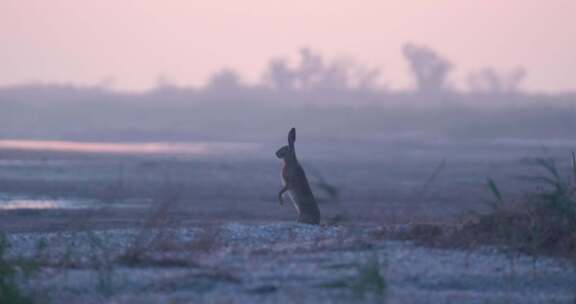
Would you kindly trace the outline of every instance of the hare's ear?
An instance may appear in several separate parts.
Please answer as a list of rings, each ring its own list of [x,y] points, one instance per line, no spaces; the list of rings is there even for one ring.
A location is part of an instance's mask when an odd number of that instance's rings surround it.
[[[296,132],[295,128],[293,128],[289,131],[288,138],[288,142],[290,147],[292,148],[296,139]]]

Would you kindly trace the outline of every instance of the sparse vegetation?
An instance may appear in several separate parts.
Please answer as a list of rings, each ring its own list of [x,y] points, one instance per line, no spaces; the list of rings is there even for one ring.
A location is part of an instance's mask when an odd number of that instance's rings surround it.
[[[507,206],[500,192],[493,181],[489,180],[489,187],[496,198],[497,204],[493,212],[479,217],[476,222],[467,224],[463,229],[472,232],[481,237],[488,237],[486,233],[495,232],[491,238],[495,241],[507,244],[529,253],[542,253],[566,256],[576,256],[576,183],[576,159],[572,152],[572,168],[570,177],[563,176],[553,159],[537,158],[531,162],[544,171],[540,175],[524,177],[528,181],[536,182],[537,191],[533,193],[528,193],[523,201],[515,205]]]
[[[169,175],[166,173],[162,188],[157,195],[151,206],[148,217],[142,222],[130,244],[123,255],[120,257],[120,261],[128,265],[136,265],[144,263],[149,259],[148,255],[163,242],[170,238],[170,232],[169,227],[173,224],[170,215],[178,205],[180,189],[175,188],[170,179]]]
[[[455,229],[446,229],[436,226],[420,229],[421,224],[415,226],[403,235],[404,237],[437,245],[459,246],[494,245],[509,249],[534,255],[542,254],[568,257],[576,259],[576,156],[572,152],[570,176],[563,175],[553,159],[541,158],[532,159],[530,163],[542,170],[541,174],[533,176],[523,176],[523,180],[535,183],[537,191],[528,193],[519,201],[514,202],[506,200],[496,183],[493,179],[488,179],[487,186],[494,197],[494,201],[488,203],[492,210],[488,213],[476,215]]]

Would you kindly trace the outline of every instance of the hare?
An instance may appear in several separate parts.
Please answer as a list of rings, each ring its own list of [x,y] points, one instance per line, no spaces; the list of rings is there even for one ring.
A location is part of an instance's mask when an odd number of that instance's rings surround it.
[[[296,131],[293,127],[289,132],[288,137],[288,145],[280,148],[276,153],[277,158],[284,160],[284,165],[282,169],[282,179],[284,186],[277,195],[281,206],[284,202],[283,195],[287,191],[298,213],[297,222],[316,225],[320,224],[320,212],[315,198],[311,189],[305,173],[298,161],[296,155],[294,144],[296,137]]]

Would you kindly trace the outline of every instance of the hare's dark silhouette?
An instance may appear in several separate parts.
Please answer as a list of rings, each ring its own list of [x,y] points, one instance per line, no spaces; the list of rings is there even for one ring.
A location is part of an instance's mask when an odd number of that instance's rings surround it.
[[[298,161],[296,155],[294,143],[296,138],[296,131],[294,127],[289,131],[288,138],[288,145],[280,148],[276,153],[277,157],[284,160],[284,165],[282,169],[282,179],[284,186],[277,195],[281,205],[283,205],[283,194],[287,192],[293,202],[298,214],[297,222],[318,225],[320,222],[320,212],[315,198],[313,194],[305,173]]]

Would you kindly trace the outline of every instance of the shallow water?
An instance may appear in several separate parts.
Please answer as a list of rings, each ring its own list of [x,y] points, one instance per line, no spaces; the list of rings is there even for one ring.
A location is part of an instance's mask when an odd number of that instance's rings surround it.
[[[39,151],[64,152],[95,153],[118,154],[181,154],[204,155],[235,153],[244,153],[254,151],[260,147],[256,144],[248,143],[220,142],[202,142],[186,143],[164,142],[126,143],[98,142],[47,141],[25,140],[0,140],[0,149],[26,150]]]
[[[13,199],[6,199],[0,200],[0,210],[6,210],[29,209],[79,209],[88,208],[92,206],[90,203],[82,201],[77,201],[62,199],[28,199],[17,198]]]

